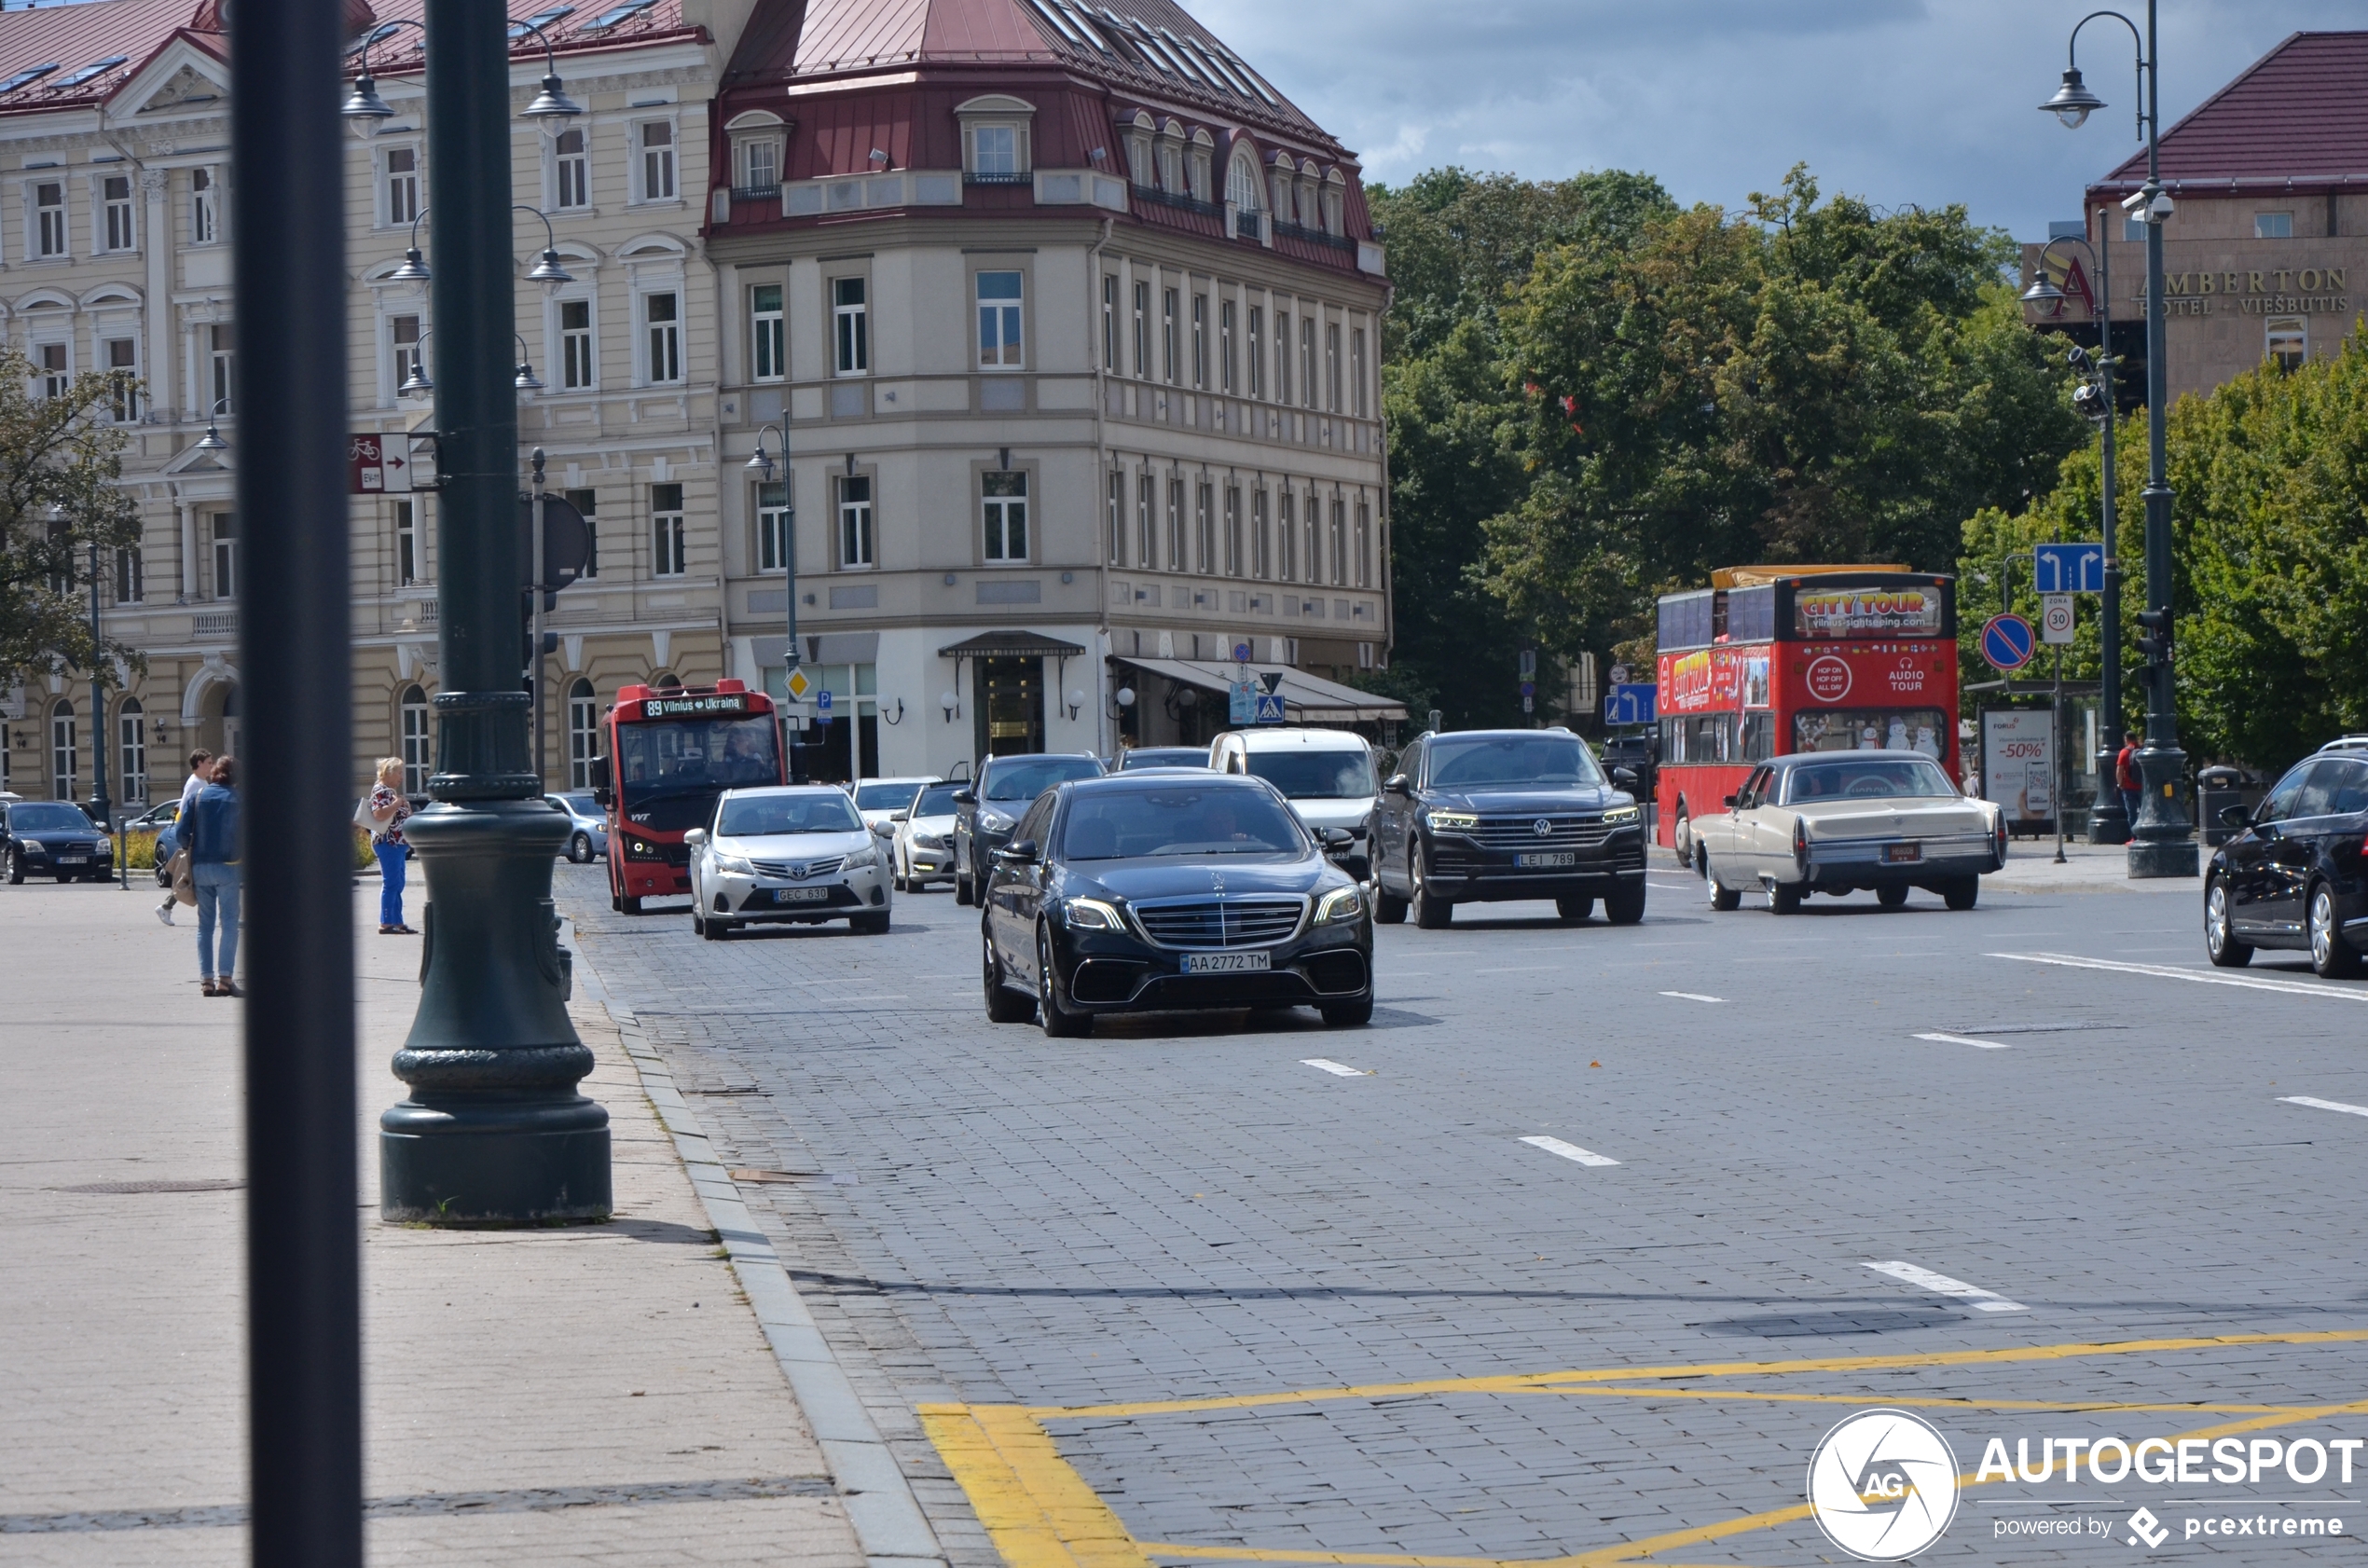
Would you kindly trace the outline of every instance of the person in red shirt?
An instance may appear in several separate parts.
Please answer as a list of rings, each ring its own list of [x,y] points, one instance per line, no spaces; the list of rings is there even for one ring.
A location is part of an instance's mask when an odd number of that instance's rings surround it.
[[[2136,763],[2136,754],[2142,742],[2141,733],[2136,730],[2126,731],[2125,744],[2117,754],[2115,763],[2115,786],[2121,795],[2128,820],[2133,826],[2140,810],[2140,798],[2142,783]]]

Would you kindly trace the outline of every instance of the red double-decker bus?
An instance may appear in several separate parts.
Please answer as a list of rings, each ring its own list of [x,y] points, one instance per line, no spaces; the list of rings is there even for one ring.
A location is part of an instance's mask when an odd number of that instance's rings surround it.
[[[1721,569],[1709,588],[1659,598],[1657,674],[1661,750],[1656,782],[1657,840],[1689,866],[1694,860],[1690,818],[1722,810],[1755,763],[1780,754],[1837,750],[1910,750],[1935,758],[1962,784],[1954,579],[1890,566],[1789,566]]]
[[[782,748],[774,705],[765,693],[750,691],[739,680],[721,680],[713,688],[657,689],[637,684],[622,687],[606,718],[607,755],[593,762],[594,795],[609,813],[608,862],[613,909],[639,915],[644,897],[689,894],[688,850],[682,835],[709,820],[718,795],[726,789],[786,783]]]

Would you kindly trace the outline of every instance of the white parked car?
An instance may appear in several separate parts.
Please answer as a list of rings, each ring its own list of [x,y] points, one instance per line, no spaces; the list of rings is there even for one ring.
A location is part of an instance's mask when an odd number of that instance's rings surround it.
[[[1378,789],[1370,744],[1353,732],[1310,728],[1276,727],[1221,732],[1210,745],[1210,766],[1221,772],[1261,777],[1275,786],[1286,797],[1303,824],[1321,839],[1328,829],[1345,830],[1352,841],[1333,856],[1358,882],[1370,880],[1370,826]]]
[[[924,786],[940,782],[934,775],[861,779],[848,789],[867,827],[875,831],[892,822],[897,814],[907,812],[918,791]]]
[[[864,823],[848,793],[833,785],[741,788],[722,793],[707,827],[686,832],[694,929],[712,941],[751,923],[812,923],[846,918],[855,931],[878,934],[890,928],[891,908],[886,846]]]
[[[2003,866],[2008,838],[2001,806],[1966,797],[1938,763],[1922,755],[1888,750],[1801,753],[1759,763],[1722,812],[1694,818],[1695,869],[1705,878],[1714,910],[1733,911],[1746,888],[1765,887],[1775,914],[1793,914],[1809,894],[1872,890],[1885,908],[1900,907],[1914,887],[1938,894],[1951,911],[1975,908],[1981,876]]]
[[[891,844],[891,869],[898,891],[917,892],[932,882],[953,883],[956,875],[952,838],[957,807],[952,796],[965,786],[958,782],[942,782],[923,787],[908,810],[896,819],[895,834]]]

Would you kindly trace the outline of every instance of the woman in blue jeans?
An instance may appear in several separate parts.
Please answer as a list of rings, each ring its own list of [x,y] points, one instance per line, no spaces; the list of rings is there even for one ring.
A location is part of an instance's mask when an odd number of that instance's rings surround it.
[[[376,784],[366,804],[373,825],[373,847],[381,868],[380,934],[414,934],[404,921],[402,904],[408,851],[401,826],[413,812],[401,788],[406,765],[400,757],[390,757],[379,760]]]
[[[236,765],[233,757],[224,756],[213,760],[208,785],[198,792],[182,820],[180,839],[188,851],[197,899],[199,958],[205,997],[235,997],[241,994],[233,980],[240,926],[241,855],[240,799],[235,791]]]

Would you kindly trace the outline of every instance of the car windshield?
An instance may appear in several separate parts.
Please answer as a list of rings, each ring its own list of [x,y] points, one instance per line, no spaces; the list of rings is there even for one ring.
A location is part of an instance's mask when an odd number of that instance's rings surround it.
[[[1361,748],[1355,750],[1299,750],[1246,752],[1245,759],[1249,775],[1270,781],[1289,799],[1341,799],[1370,797],[1377,792],[1370,753]]]
[[[910,805],[920,787],[916,781],[906,780],[892,782],[864,782],[856,787],[854,797],[858,809],[868,811],[893,811],[904,809]]]
[[[560,797],[576,815],[589,817],[600,815],[600,810],[593,795],[585,793],[571,793]]]
[[[1874,756],[1853,755],[1851,760],[1797,765],[1788,770],[1783,803],[1793,805],[1827,800],[1898,798],[1947,798],[1962,793],[1939,766],[1922,757],[1879,754]]]
[[[802,833],[860,832],[864,826],[854,805],[844,793],[834,791],[805,794],[755,796],[724,801],[719,818],[718,836],[745,837]]]
[[[1125,752],[1120,760],[1120,771],[1162,767],[1207,767],[1209,763],[1208,752],[1205,750],[1190,748],[1137,748]]]
[[[1268,793],[1255,788],[1172,783],[1151,784],[1139,790],[1097,791],[1072,800],[1062,837],[1062,854],[1069,860],[1095,860],[1149,857],[1259,854],[1305,855],[1309,844],[1295,818]]]
[[[94,824],[80,807],[72,805],[40,803],[13,806],[9,815],[9,824],[12,832],[18,834],[65,832],[96,832]]]
[[[981,793],[985,800],[999,802],[1028,801],[1057,784],[1102,776],[1100,763],[1089,756],[1033,756],[1020,759],[1000,760],[990,767]]]
[[[953,816],[956,810],[956,803],[952,797],[965,787],[957,782],[928,786],[921,793],[912,807],[911,816],[917,818]]]
[[[1535,735],[1480,738],[1437,737],[1429,742],[1428,788],[1454,790],[1497,786],[1601,785],[1605,779],[1586,746],[1573,736]]]
[[[781,781],[774,721],[768,716],[734,720],[684,719],[618,725],[619,762],[615,777],[628,794],[648,795],[692,789],[715,789]]]

